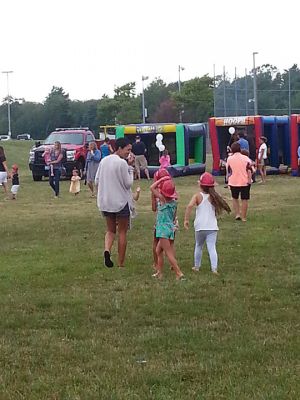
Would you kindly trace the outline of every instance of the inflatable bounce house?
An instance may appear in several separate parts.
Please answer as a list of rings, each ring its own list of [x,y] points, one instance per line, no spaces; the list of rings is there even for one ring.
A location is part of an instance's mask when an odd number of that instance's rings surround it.
[[[268,139],[267,143],[269,150],[269,166],[267,169],[267,174],[276,174],[287,171],[291,161],[290,132],[290,125],[289,117],[285,116],[241,116],[236,117],[210,118],[209,123],[209,130],[211,141],[213,157],[213,174],[218,175],[221,173],[220,166],[220,160],[225,160],[227,156],[227,146],[231,144],[232,139],[231,134],[243,131],[246,135],[249,145],[250,159],[255,160],[257,156],[257,151],[260,144],[259,137],[264,136]]]
[[[298,146],[300,146],[300,115],[291,115],[290,120],[291,145],[291,163],[292,175],[294,176],[298,176]]]
[[[122,137],[127,137],[133,144],[138,134],[145,145],[147,150],[146,157],[148,161],[148,168],[151,177],[160,168],[159,159],[163,150],[167,149],[169,153],[171,161],[171,165],[168,169],[171,175],[175,177],[187,175],[200,174],[205,171],[206,153],[206,142],[207,124],[203,123],[191,124],[171,124],[157,123],[153,124],[144,124],[117,126],[116,131],[116,139]]]

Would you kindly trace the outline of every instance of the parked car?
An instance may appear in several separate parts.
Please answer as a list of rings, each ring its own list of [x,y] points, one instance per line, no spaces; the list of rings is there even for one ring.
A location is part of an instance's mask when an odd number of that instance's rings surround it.
[[[21,134],[17,135],[17,140],[31,140],[31,138],[30,134]]]
[[[0,135],[0,141],[7,141],[11,139],[12,138],[8,135]]]
[[[33,181],[39,181],[48,176],[48,172],[45,168],[44,158],[42,156],[46,148],[52,148],[55,142],[58,141],[61,143],[64,154],[63,160],[63,164],[66,170],[66,176],[71,177],[73,168],[77,168],[79,171],[83,171],[85,163],[89,142],[96,141],[98,148],[102,142],[96,140],[92,131],[88,127],[84,128],[58,128],[48,136],[42,145],[38,143],[30,150],[29,159],[29,167],[32,172]]]

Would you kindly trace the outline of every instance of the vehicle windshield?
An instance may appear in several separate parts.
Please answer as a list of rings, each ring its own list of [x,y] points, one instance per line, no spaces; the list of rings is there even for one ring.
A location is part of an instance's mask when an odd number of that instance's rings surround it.
[[[53,144],[57,141],[58,141],[62,144],[67,144],[82,145],[83,143],[83,134],[81,133],[51,133],[45,141],[44,143],[45,145],[49,145]]]

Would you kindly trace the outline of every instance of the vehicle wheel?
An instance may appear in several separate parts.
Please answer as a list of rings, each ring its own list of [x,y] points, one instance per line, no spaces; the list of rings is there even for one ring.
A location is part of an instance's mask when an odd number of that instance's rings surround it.
[[[33,180],[36,181],[41,181],[43,176],[41,175],[32,174]]]

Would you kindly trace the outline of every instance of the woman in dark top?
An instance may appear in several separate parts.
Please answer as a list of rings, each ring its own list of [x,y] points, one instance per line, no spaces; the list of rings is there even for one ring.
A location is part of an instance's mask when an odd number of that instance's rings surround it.
[[[0,185],[2,185],[4,190],[5,194],[7,194],[8,188],[7,184],[7,180],[10,176],[8,169],[5,155],[4,150],[2,146],[0,146]]]
[[[58,140],[54,143],[54,147],[51,151],[50,156],[51,154],[51,159],[50,164],[53,165],[53,176],[49,176],[49,183],[55,193],[55,198],[58,198],[59,194],[59,183],[61,174],[62,166],[63,153],[61,148],[61,144]]]

